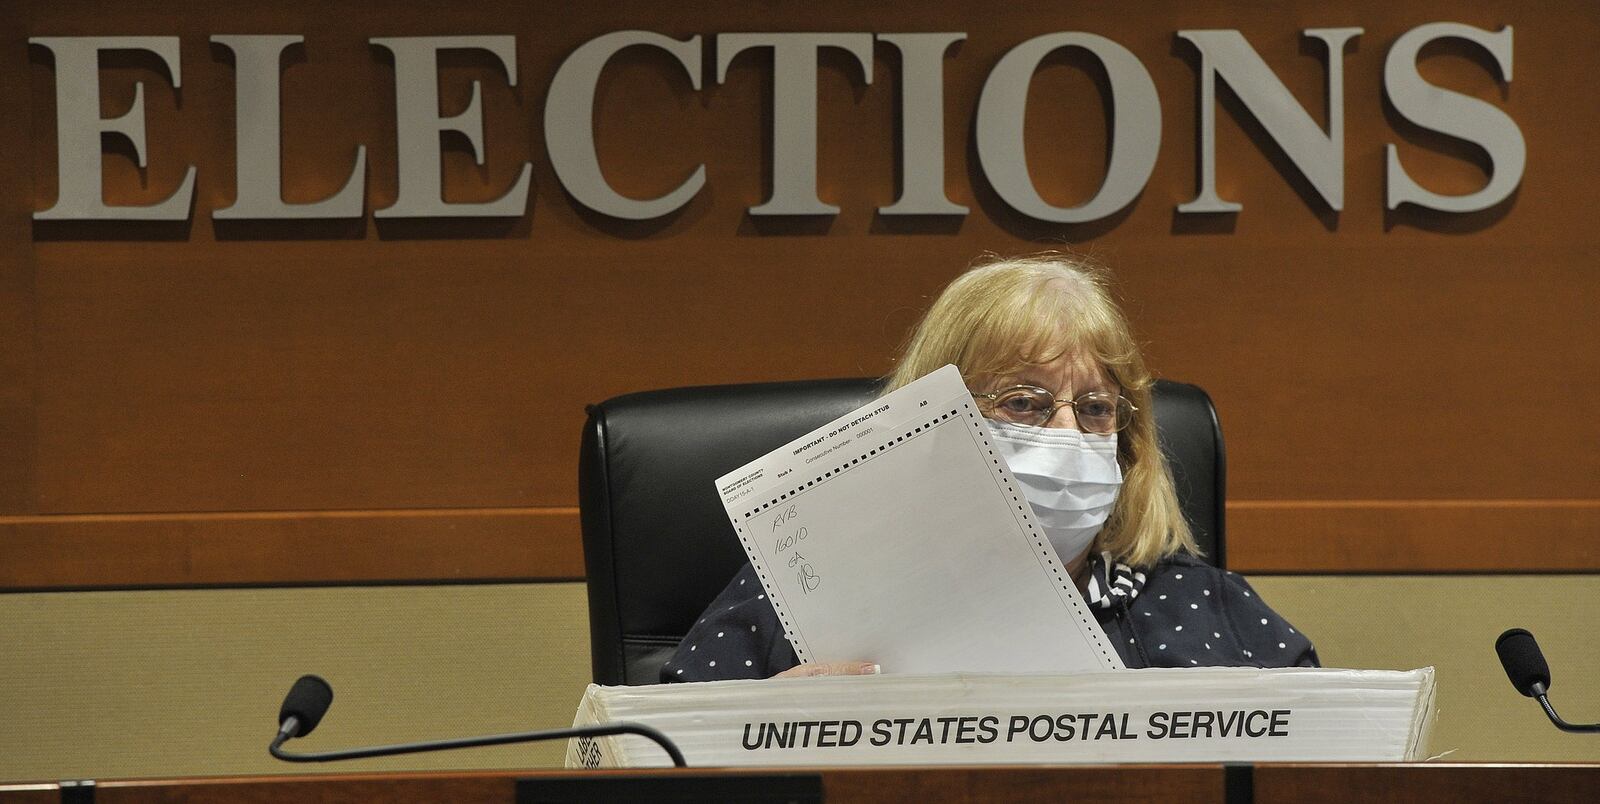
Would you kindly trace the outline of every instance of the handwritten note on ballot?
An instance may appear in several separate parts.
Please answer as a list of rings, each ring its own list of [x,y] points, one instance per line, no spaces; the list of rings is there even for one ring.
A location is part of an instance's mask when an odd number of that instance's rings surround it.
[[[1083,601],[992,443],[990,434],[956,367],[949,365],[841,417],[716,481],[726,509],[801,662],[873,660],[887,673],[1077,671],[1122,669],[1122,664]]]

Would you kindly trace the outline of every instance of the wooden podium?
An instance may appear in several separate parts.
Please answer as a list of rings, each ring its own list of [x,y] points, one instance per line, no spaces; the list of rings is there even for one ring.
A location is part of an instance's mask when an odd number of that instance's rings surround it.
[[[1592,802],[1600,800],[1600,765],[1418,764],[1362,765],[1230,765],[1009,766],[803,769],[564,771],[282,776],[106,781],[84,786],[48,784],[0,786],[0,804],[265,804],[269,802],[315,802],[319,804],[506,804],[526,802],[626,802],[783,801],[870,802],[1032,802],[1036,801],[1273,803],[1278,802]]]

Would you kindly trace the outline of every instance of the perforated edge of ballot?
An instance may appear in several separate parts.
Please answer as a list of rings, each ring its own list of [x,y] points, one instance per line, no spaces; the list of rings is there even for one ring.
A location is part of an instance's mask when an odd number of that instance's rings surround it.
[[[629,721],[653,726],[675,741],[692,767],[928,764],[1332,761],[1355,762],[1417,761],[1424,759],[1433,718],[1434,670],[1429,667],[1410,671],[1317,669],[1183,668],[1073,674],[868,676],[726,681],[633,687],[589,686],[578,707],[574,725]],[[628,735],[569,741],[567,767],[610,768],[670,766],[666,753],[646,738]]]

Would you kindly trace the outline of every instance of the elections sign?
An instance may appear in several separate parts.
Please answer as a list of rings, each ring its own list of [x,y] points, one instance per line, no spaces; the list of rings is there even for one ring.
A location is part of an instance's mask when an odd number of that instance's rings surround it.
[[[520,76],[516,36],[499,34],[365,38],[393,61],[398,198],[373,212],[375,218],[521,217],[529,213],[531,161],[522,161],[513,180],[488,202],[447,201],[443,195],[440,135],[464,137],[480,167],[487,151],[480,82],[474,82],[468,107],[450,115],[440,110],[439,72],[442,53],[468,51],[492,57],[510,88],[530,78],[548,90],[539,120],[546,159],[572,201],[593,213],[621,220],[656,220],[677,212],[707,188],[707,164],[684,165],[684,178],[670,191],[645,199],[623,194],[608,179],[594,139],[596,97],[608,67],[622,51],[644,49],[667,55],[699,96],[714,93],[735,61],[754,53],[770,55],[770,195],[747,211],[754,216],[831,216],[841,210],[817,196],[818,64],[824,52],[846,55],[862,84],[873,84],[879,52],[899,61],[898,199],[876,210],[884,216],[965,216],[969,209],[950,200],[945,189],[945,69],[968,32],[723,32],[677,38],[648,30],[617,30],[577,43],[550,76]],[[1154,170],[1163,135],[1162,101],[1144,61],[1121,43],[1089,31],[1045,31],[1011,46],[988,71],[972,114],[977,167],[1006,206],[1033,220],[1071,224],[1103,220],[1123,210],[1143,192]],[[1345,52],[1366,32],[1362,27],[1303,28],[1299,36],[1323,60],[1326,126],[1300,103],[1242,33],[1235,29],[1177,30],[1174,36],[1199,55],[1198,186],[1192,199],[1175,207],[1178,214],[1232,213],[1242,207],[1218,194],[1216,175],[1216,87],[1226,85],[1328,211],[1344,209]],[[1470,194],[1444,194],[1428,189],[1406,170],[1393,143],[1385,145],[1385,209],[1408,204],[1448,215],[1486,210],[1508,198],[1522,181],[1527,148],[1518,122],[1495,104],[1430,83],[1417,68],[1423,49],[1443,42],[1463,45],[1483,56],[1492,80],[1508,86],[1514,76],[1513,26],[1490,30],[1453,22],[1428,22],[1398,33],[1383,54],[1382,96],[1356,99],[1366,114],[1376,114],[1385,101],[1404,125],[1465,141],[1488,155],[1488,180]],[[190,165],[162,202],[138,205],[107,203],[102,187],[102,136],[123,137],[142,168],[163,143],[147,141],[143,85],[127,110],[108,116],[101,111],[100,62],[105,54],[132,51],[158,60],[177,92],[186,69],[227,69],[218,63],[182,64],[178,36],[43,36],[27,40],[53,61],[58,197],[33,215],[38,220],[186,220],[192,215],[196,173],[217,167]],[[208,42],[232,55],[235,86],[235,201],[210,213],[215,219],[300,219],[363,218],[366,208],[367,145],[357,145],[336,192],[320,200],[290,203],[283,199],[281,71],[290,49],[326,47],[301,35],[218,32]],[[1024,131],[1032,79],[1050,57],[1068,51],[1083,54],[1105,72],[1104,101],[1110,110],[1103,180],[1088,200],[1069,206],[1054,205],[1040,194],[1025,156]],[[214,118],[194,121],[201,128],[222,124]]]

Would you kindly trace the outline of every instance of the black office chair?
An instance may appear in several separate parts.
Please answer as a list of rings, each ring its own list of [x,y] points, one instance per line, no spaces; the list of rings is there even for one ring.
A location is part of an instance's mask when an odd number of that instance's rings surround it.
[[[580,505],[587,576],[594,681],[607,685],[653,683],[689,627],[747,559],[714,489],[714,479],[869,401],[879,392],[880,382],[865,378],[668,389],[624,395],[589,407],[579,462]],[[1201,388],[1162,380],[1153,389],[1160,442],[1172,466],[1180,503],[1207,561],[1223,567],[1225,463],[1221,431],[1211,400]]]

